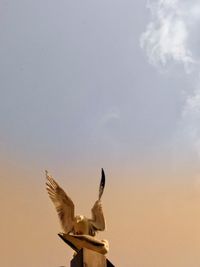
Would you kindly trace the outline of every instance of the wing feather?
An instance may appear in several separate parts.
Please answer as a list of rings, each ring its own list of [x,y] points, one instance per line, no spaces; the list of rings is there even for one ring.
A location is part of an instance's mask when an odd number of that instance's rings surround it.
[[[102,208],[101,201],[97,200],[94,205],[91,211],[92,213],[92,218],[91,223],[94,229],[94,231],[98,231],[97,230],[101,231],[105,230],[105,221]]]
[[[67,195],[65,192],[58,184],[48,173],[46,170],[46,180],[47,178],[46,187],[49,196],[56,208],[61,225],[66,234],[67,233],[71,231],[72,231],[74,222],[74,205],[72,201]]]

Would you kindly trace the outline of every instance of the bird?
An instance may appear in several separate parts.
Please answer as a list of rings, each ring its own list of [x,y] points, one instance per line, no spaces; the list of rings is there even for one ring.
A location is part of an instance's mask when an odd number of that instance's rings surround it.
[[[91,214],[92,214],[91,218],[87,218],[86,216],[82,215],[75,215],[75,205],[71,199],[51,175],[49,175],[48,171],[45,171],[46,177],[46,189],[50,198],[52,201],[56,209],[62,229],[64,232],[64,234],[83,235],[95,236],[98,231],[105,231],[105,219],[103,213],[102,207],[101,200],[105,185],[105,174],[102,168],[101,175],[101,180],[99,188],[99,193],[98,198],[95,202],[91,210]]]

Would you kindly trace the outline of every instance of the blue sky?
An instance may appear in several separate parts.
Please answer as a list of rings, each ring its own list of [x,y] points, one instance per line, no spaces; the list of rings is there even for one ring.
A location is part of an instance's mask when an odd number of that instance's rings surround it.
[[[85,153],[81,156],[82,151],[86,150],[96,158],[103,156],[115,157],[120,161],[128,158],[152,156],[152,148],[165,146],[172,139],[181,115],[183,98],[182,92],[187,91],[188,83],[187,78],[175,69],[175,74],[168,71],[164,73],[159,73],[148,64],[148,60],[140,46],[140,39],[150,18],[150,12],[145,7],[145,2],[141,1],[110,2],[104,1],[92,3],[90,1],[80,2],[62,1],[58,3],[43,1],[39,3],[20,1],[16,3],[3,2],[1,32],[2,42],[0,51],[1,55],[1,123],[2,127],[1,136],[3,149],[12,152],[12,147],[21,152],[23,157],[40,154],[47,150],[50,154],[54,153],[54,161],[60,155],[67,159],[66,150],[82,161]]]

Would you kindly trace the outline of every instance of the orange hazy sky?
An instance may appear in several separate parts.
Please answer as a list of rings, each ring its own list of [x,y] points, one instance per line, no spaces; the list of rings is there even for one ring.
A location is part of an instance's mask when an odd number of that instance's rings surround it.
[[[159,183],[148,176],[150,181],[144,183],[133,179],[136,174],[125,178],[119,177],[108,170],[106,174],[107,181],[103,199],[103,207],[107,223],[107,230],[96,237],[102,239],[108,239],[110,243],[110,253],[106,256],[117,266],[124,266],[128,267],[137,266],[155,267],[160,266],[172,266],[177,267],[196,266],[200,264],[199,252],[200,248],[200,184],[167,182],[167,176],[164,182]],[[61,230],[55,210],[45,191],[45,178],[42,170],[29,168],[15,163],[5,162],[1,170],[1,226],[0,230],[1,240],[0,245],[1,255],[0,260],[1,266],[49,266],[68,266],[74,252],[56,235]],[[57,180],[73,200],[76,206],[77,213],[90,216],[90,210],[97,196],[98,186],[100,175],[100,170],[90,170],[85,168],[73,171],[62,170],[62,177],[53,173]],[[72,175],[79,176],[79,180],[75,181]]]

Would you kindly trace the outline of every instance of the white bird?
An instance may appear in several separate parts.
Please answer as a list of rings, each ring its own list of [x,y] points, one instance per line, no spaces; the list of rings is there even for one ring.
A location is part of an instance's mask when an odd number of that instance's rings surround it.
[[[95,203],[91,211],[92,213],[92,218],[88,218],[82,215],[75,216],[75,209],[74,204],[72,201],[54,179],[53,177],[49,175],[46,170],[46,180],[47,178],[46,187],[47,191],[57,211],[60,220],[61,226],[65,234],[86,235],[95,236],[96,232],[105,230],[105,221],[102,209],[101,200],[101,196],[102,196],[105,184],[105,174],[102,168],[102,176],[100,185],[99,190],[99,198]]]

